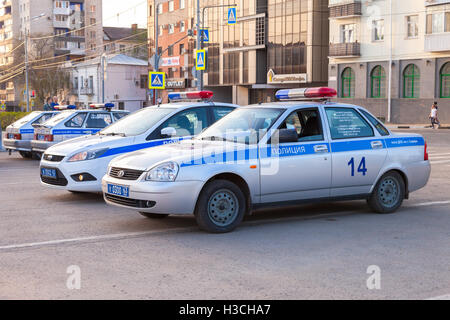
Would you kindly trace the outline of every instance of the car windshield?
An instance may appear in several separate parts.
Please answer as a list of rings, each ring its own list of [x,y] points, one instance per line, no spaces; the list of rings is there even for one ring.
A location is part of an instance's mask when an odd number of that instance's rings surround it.
[[[43,123],[42,122],[42,126],[49,127],[53,127],[75,113],[75,111],[71,110],[65,110],[67,111],[63,111],[57,115]]]
[[[175,109],[169,108],[150,107],[136,112],[116,122],[107,128],[103,130],[98,134],[103,135],[111,135],[132,136],[136,136],[144,133],[154,126],[168,115],[172,113]]]
[[[13,126],[21,126],[31,121],[38,116],[41,112],[36,111],[34,112],[33,112],[24,117],[13,123]]]
[[[250,108],[241,108],[234,111],[203,132],[197,139],[203,140],[220,141],[227,141],[245,144],[257,144],[260,140],[272,126],[274,123],[285,110],[283,109],[257,108],[254,107]]]

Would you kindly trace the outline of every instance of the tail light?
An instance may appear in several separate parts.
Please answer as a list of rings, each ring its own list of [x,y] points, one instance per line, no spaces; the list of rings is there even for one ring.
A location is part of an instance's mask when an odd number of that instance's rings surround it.
[[[428,149],[427,144],[428,143],[425,143],[424,152],[424,161],[429,161]]]
[[[45,135],[44,137],[44,141],[51,142],[53,142],[54,138],[53,135]]]
[[[14,140],[21,140],[21,134],[14,134]]]

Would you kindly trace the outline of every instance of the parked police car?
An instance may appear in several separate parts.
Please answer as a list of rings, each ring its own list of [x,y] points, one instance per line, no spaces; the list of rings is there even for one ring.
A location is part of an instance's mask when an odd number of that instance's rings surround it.
[[[41,181],[44,186],[54,187],[71,191],[86,192],[102,192],[101,179],[106,173],[109,162],[116,157],[125,153],[166,144],[174,143],[200,133],[207,127],[235,109],[236,105],[208,102],[212,97],[212,92],[207,91],[203,92],[172,93],[168,96],[172,101],[190,100],[196,101],[173,103],[150,107],[140,110],[105,129],[94,136],[85,136],[55,145],[46,151],[41,162]],[[115,174],[126,180],[132,180],[136,178],[136,172],[130,171],[123,175],[119,169]],[[208,100],[203,102],[197,102],[202,99]]]
[[[148,217],[155,217],[173,214],[195,214],[199,227],[211,232],[227,232],[233,230],[253,208],[319,200],[366,199],[373,210],[379,213],[390,213],[396,211],[410,194],[426,185],[430,175],[430,165],[425,141],[419,134],[393,134],[363,107],[321,101],[301,102],[278,102],[239,108],[217,123],[193,140],[124,155],[113,160],[103,181],[104,198],[108,204],[136,210]],[[326,98],[336,96],[336,90],[328,88],[309,88],[311,89],[281,90],[276,96],[281,100],[293,100],[301,98]]]
[[[59,115],[41,124],[35,126],[35,132],[33,141],[31,143],[32,151],[38,153],[44,153],[50,147],[61,142],[81,136],[98,133],[98,132],[116,121],[129,114],[129,111],[111,110],[114,106],[113,104],[101,104],[97,105],[91,105],[89,109],[76,110],[76,106],[71,105],[67,106],[56,106],[59,110],[63,110]]]
[[[43,112],[39,111],[35,111],[22,118],[12,124],[6,128],[6,133],[3,140],[3,144],[4,148],[8,151],[18,151],[21,156],[25,158],[31,158],[35,155],[32,153],[31,142],[34,136],[34,129],[33,125],[41,124],[45,122],[57,114],[59,112],[51,111],[47,111]]]

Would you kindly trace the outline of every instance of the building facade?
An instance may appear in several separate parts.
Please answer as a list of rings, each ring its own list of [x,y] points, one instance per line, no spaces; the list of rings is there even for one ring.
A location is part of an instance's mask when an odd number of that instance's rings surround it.
[[[100,58],[91,59],[74,65],[71,72],[73,91],[73,99],[71,103],[79,105],[81,107],[87,107],[91,104],[96,103],[103,103],[103,95],[106,102],[113,102],[118,109],[123,110],[135,111],[147,106],[147,79],[148,64],[146,60],[141,60],[121,54],[107,56],[104,87],[103,85]]]
[[[277,90],[284,88],[294,88],[327,84],[328,44],[328,1],[321,0],[200,0],[202,16],[204,7],[205,18],[201,27],[208,29],[209,40],[203,44],[208,54],[207,69],[203,74],[204,87],[215,92],[215,99],[244,105],[267,101],[273,101]],[[161,7],[159,27],[161,36],[159,45],[162,51],[175,41],[177,30],[177,22],[185,21],[185,28],[195,28],[197,19],[196,12],[196,0],[155,1],[149,0],[150,12],[154,6],[157,12]],[[186,53],[183,61],[185,78],[192,79],[191,69],[194,65],[195,37],[183,44]],[[233,25],[228,25],[228,7],[233,4],[237,5],[236,9],[237,23]],[[149,37],[154,39],[154,17],[149,16]],[[162,67],[171,79],[171,73]],[[182,2],[184,9],[177,10]],[[175,24],[174,30],[170,24]]]
[[[30,57],[34,56],[32,51],[38,41],[46,42],[45,46],[51,50],[53,56],[64,56],[64,59],[91,58],[102,53],[103,47],[97,45],[103,41],[102,20],[102,0],[73,0],[67,1],[61,0],[5,0],[0,2],[0,68],[4,75],[11,71],[18,64],[24,61],[14,61],[14,57],[18,51],[14,52],[16,47],[25,40],[26,35],[30,39],[28,46]],[[24,85],[22,80],[3,78],[0,82],[0,100],[5,101],[7,105],[16,106],[24,100],[23,93]]]
[[[131,28],[113,27],[104,27],[103,30],[104,34],[103,39],[104,52],[108,54],[120,53],[140,59],[144,60],[148,60],[147,34],[147,30],[138,28],[138,24],[133,24]]]
[[[369,1],[345,0],[329,0],[330,16],[329,85],[338,91],[338,100],[365,106],[380,118],[393,123],[427,123],[432,102],[437,101],[440,106],[440,122],[450,122],[450,1],[438,0],[415,0],[403,1],[392,1],[392,8],[389,0]]]

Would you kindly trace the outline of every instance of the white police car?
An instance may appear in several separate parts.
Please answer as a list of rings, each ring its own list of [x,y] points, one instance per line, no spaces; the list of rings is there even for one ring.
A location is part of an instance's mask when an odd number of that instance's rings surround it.
[[[31,142],[33,139],[35,131],[33,126],[41,124],[45,122],[57,114],[59,112],[51,111],[35,111],[22,118],[12,124],[6,128],[6,133],[3,139],[3,144],[4,148],[8,151],[18,151],[21,156],[25,158],[31,158],[36,155],[32,154]]]
[[[208,102],[212,97],[212,92],[206,91],[202,92],[172,93],[168,96],[172,101],[191,100],[195,101],[173,103],[150,107],[138,111],[105,129],[94,136],[85,136],[55,145],[46,151],[41,162],[41,182],[45,186],[79,192],[102,192],[101,179],[106,173],[109,162],[116,157],[125,153],[166,144],[174,143],[200,133],[207,127],[235,109],[236,105]],[[135,180],[137,172],[129,171],[121,176],[121,170],[112,173],[124,180]],[[197,102],[204,99],[207,101]]]
[[[148,217],[163,217],[170,214],[195,214],[199,227],[211,232],[229,232],[240,224],[245,214],[249,214],[254,208],[321,200],[366,199],[373,210],[380,213],[395,212],[410,193],[426,186],[430,173],[426,143],[419,134],[393,134],[363,107],[323,101],[284,101],[240,108],[225,117],[193,140],[124,155],[111,161],[107,174],[103,179],[104,200],[109,204],[136,210]],[[333,88],[311,88],[296,90],[282,90],[276,96],[281,100],[293,100],[303,98],[328,98],[337,94]]]
[[[33,141],[31,143],[32,151],[38,153],[44,153],[50,147],[61,142],[81,136],[92,134],[96,133],[118,120],[129,114],[129,111],[111,110],[114,106],[113,104],[101,104],[97,105],[91,105],[89,109],[76,110],[76,106],[71,105],[67,106],[56,106],[55,108],[62,111],[59,115],[41,124],[35,126],[35,133]]]

